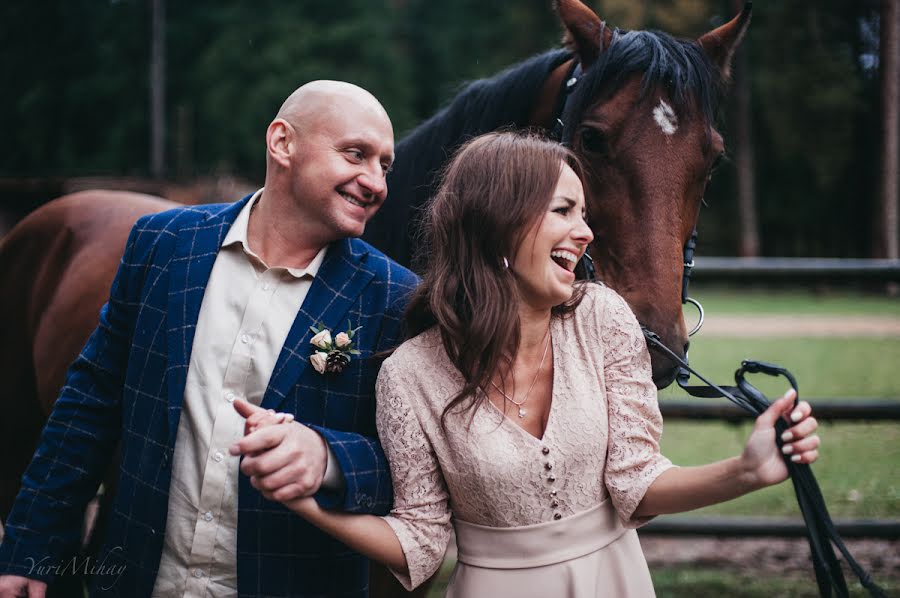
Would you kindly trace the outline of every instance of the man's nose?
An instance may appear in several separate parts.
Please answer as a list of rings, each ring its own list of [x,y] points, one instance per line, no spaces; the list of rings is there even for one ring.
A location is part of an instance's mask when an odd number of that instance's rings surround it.
[[[384,199],[387,191],[387,186],[385,178],[380,169],[378,173],[371,173],[367,172],[360,175],[357,180],[361,187],[369,193],[379,199]]]

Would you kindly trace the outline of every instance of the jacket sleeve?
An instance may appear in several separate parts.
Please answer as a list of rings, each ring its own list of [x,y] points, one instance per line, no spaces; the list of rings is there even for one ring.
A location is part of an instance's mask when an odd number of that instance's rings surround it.
[[[0,546],[0,572],[49,581],[76,551],[80,540],[84,509],[94,495],[109,464],[121,432],[121,402],[128,357],[137,309],[143,267],[133,263],[139,224],[131,232],[106,305],[101,310],[98,326],[67,373],[66,382],[45,427],[32,460],[23,477],[23,483],[7,522],[3,542]]]
[[[310,426],[323,436],[340,468],[345,483],[343,492],[322,488],[314,497],[322,508],[385,515],[391,507],[393,497],[390,471],[379,439],[372,434],[347,432],[316,426]],[[418,282],[417,277],[406,269],[394,265],[388,267],[388,273],[385,277],[388,290],[387,307],[382,316],[382,329],[374,352],[384,351],[395,348],[404,338],[403,314],[410,294]],[[370,400],[375,404],[374,379]]]

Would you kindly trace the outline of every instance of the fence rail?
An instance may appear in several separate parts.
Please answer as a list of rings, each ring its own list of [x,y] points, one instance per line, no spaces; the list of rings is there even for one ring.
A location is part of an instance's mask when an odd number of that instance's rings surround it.
[[[698,281],[729,279],[735,279],[753,282],[763,280],[788,280],[795,281],[799,279],[871,281],[896,282],[900,281],[900,260],[896,259],[797,258],[743,258],[721,257],[696,257],[693,278]]]
[[[680,536],[690,535],[744,537],[806,537],[806,527],[802,520],[792,520],[751,517],[661,516],[640,529],[641,534]],[[830,398],[809,400],[815,405],[815,418],[821,421],[900,421],[900,399],[873,399]],[[732,424],[753,419],[753,415],[732,404],[699,399],[684,400],[662,398],[659,402],[661,412],[666,419],[722,420]],[[894,540],[900,539],[900,520],[837,520],[835,525],[840,535],[845,538],[872,538]]]
[[[759,517],[742,517],[660,516],[639,529],[639,534],[679,536],[689,535],[759,537],[763,536],[778,537],[807,537],[806,528],[802,520],[778,519]],[[891,540],[900,539],[900,520],[878,520],[863,519],[859,520],[835,520],[835,526],[839,534],[844,538],[873,538]]]
[[[900,421],[900,399],[885,399],[881,400],[842,398],[830,398],[828,399],[806,399],[814,405],[815,416],[818,421]],[[695,399],[686,400],[661,398],[659,404],[664,418],[671,419],[722,420],[732,423],[753,419],[753,415],[730,403],[723,400]]]

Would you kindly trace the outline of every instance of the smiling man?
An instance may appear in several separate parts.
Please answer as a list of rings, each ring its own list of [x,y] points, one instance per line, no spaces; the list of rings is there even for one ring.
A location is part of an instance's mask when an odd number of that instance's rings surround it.
[[[119,441],[123,450],[120,477],[106,545],[98,559],[123,571],[114,584],[95,578],[92,595],[155,596],[365,596],[368,574],[365,560],[259,493],[258,488],[284,499],[313,496],[324,508],[384,514],[391,505],[390,474],[375,432],[374,387],[378,366],[371,355],[400,343],[402,313],[416,276],[356,238],[387,197],[385,175],[393,161],[393,130],[385,110],[369,92],[345,82],[317,81],[302,86],[289,96],[266,131],[266,187],[236,203],[183,208],[141,218],[133,228],[99,325],[69,372],[9,519],[0,555],[0,597],[42,594],[53,573],[29,567],[31,562],[66,563],[76,554],[82,510],[93,496]],[[240,456],[229,454],[229,447],[244,435],[243,420],[231,406],[238,399],[293,415],[268,431],[266,449],[252,455],[252,477],[239,475]],[[340,372],[320,373],[310,365],[312,326],[323,325],[336,333],[354,328],[353,346],[360,351]]]

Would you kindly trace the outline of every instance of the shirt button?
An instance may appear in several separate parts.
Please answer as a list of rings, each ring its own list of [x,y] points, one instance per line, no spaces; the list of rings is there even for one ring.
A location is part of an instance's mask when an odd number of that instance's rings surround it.
[[[198,569],[195,569],[193,572],[193,576],[196,578],[202,578],[204,574],[202,570]]]
[[[211,512],[207,511],[207,512],[203,514],[203,519],[208,522],[212,521],[213,519],[213,515]]]
[[[217,451],[214,455],[213,457],[216,462],[220,462],[223,460],[224,456],[222,452]]]
[[[242,334],[240,338],[241,342],[244,344],[245,344],[249,343],[250,337],[246,334]]]
[[[230,403],[232,403],[235,399],[236,398],[235,393],[229,391],[226,395],[226,400]]]
[[[262,288],[264,291],[268,291],[271,287],[270,287],[269,283],[263,283]]]

